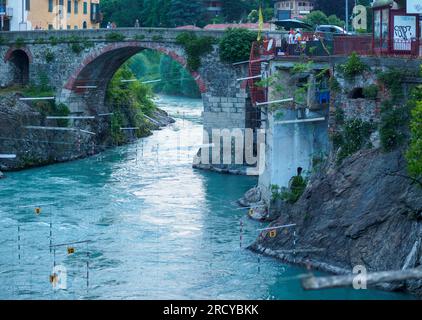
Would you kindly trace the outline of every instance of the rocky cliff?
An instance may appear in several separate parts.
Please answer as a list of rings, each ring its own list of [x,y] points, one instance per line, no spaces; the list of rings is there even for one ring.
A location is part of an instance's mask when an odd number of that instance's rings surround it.
[[[96,119],[79,121],[72,124],[63,125],[54,120],[48,120],[34,107],[20,100],[17,94],[10,93],[0,96],[0,154],[16,154],[16,159],[0,159],[0,171],[17,170],[42,165],[73,160],[95,154],[102,151],[108,147],[112,146],[110,136],[104,132],[100,135],[95,136],[82,131],[76,130],[72,131],[67,129],[77,128],[90,129],[94,131],[97,126]],[[146,135],[150,134],[152,130],[156,130],[174,121],[162,110],[156,109],[151,116],[146,119],[145,124],[146,128],[142,128]],[[35,126],[54,127],[63,126],[63,130],[38,130],[25,128],[29,126]],[[0,179],[4,175],[0,172]]]
[[[276,257],[286,262],[299,264],[325,271],[340,274],[350,273],[355,265],[364,265],[368,271],[398,270],[422,265],[422,186],[408,178],[406,171],[406,163],[401,150],[388,153],[384,153],[377,149],[360,151],[347,159],[340,166],[329,160],[325,167],[317,174],[313,176],[305,192],[296,204],[283,206],[284,210],[272,225],[298,224],[296,227],[277,231],[275,235],[265,231],[249,249]],[[422,280],[384,285],[385,289],[402,290],[422,295]]]

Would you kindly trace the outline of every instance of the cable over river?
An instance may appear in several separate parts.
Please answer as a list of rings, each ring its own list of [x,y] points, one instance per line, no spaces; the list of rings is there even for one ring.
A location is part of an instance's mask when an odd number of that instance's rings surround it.
[[[302,269],[282,264],[278,261],[257,255],[245,249],[258,235],[257,229],[267,226],[247,219],[244,210],[239,210],[234,202],[256,183],[256,178],[225,175],[191,169],[193,157],[202,141],[201,101],[182,98],[160,97],[158,104],[177,120],[175,124],[156,132],[150,137],[129,145],[113,149],[87,159],[7,174],[7,179],[0,180],[0,299],[379,299],[406,299],[410,296],[378,291],[343,289],[303,292],[297,276],[306,272]],[[52,281],[58,287],[65,284],[62,275],[66,275],[65,290],[53,290]],[[240,247],[240,224],[243,220],[243,245]],[[62,272],[60,281],[52,275]]]

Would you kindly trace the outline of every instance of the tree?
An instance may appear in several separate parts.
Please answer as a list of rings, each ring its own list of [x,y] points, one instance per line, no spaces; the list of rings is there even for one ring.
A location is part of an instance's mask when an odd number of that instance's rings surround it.
[[[304,20],[304,22],[305,22],[313,26],[314,27],[318,25],[321,25],[328,24],[328,18],[325,13],[319,10],[315,10],[317,11],[313,11],[307,15],[306,16]]]
[[[253,42],[257,40],[257,33],[253,32],[246,29],[236,28],[228,29],[223,37],[220,42],[220,57],[222,61],[230,62],[230,63],[248,60],[250,56],[251,46]]]
[[[330,15],[329,17],[323,12],[319,10],[315,10],[310,13],[305,17],[304,22],[308,23],[314,27],[321,25],[327,24],[341,26],[339,27],[344,27],[344,22],[339,18],[335,15]]]
[[[251,11],[252,7],[252,6],[251,2],[243,0],[227,0],[223,2],[222,12],[227,22],[231,23],[234,22],[238,22],[244,18],[246,17],[247,13]],[[255,9],[258,7],[254,7]]]
[[[185,25],[196,25],[200,22],[203,17],[204,9],[203,5],[202,0],[188,0],[190,1],[182,0],[171,0],[170,11],[170,26],[175,27]]]
[[[319,10],[326,14],[327,15],[335,15],[342,19],[345,19],[345,0],[339,0],[335,1],[331,0],[316,0],[315,3],[315,10]],[[352,10],[353,6],[354,8],[355,2],[353,1],[349,1],[349,14],[351,14]]]

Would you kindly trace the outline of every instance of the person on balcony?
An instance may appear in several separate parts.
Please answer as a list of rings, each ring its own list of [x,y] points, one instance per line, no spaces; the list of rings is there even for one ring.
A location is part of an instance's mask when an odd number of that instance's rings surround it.
[[[296,32],[294,40],[295,43],[300,43],[302,40],[302,35],[300,29],[297,29]]]

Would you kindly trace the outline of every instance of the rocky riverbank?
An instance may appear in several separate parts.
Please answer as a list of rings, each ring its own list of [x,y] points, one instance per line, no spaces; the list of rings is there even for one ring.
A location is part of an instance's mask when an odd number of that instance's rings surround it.
[[[339,166],[333,161],[327,163],[323,169],[312,177],[306,191],[295,205],[284,204],[278,218],[270,225],[277,226],[296,223],[296,227],[279,230],[275,234],[263,233],[255,243],[250,246],[251,250],[278,258],[285,262],[311,267],[324,271],[337,274],[351,273],[354,266],[363,265],[369,271],[398,270],[422,266],[422,186],[408,177],[406,170],[406,163],[401,150],[385,153],[377,149],[361,151],[347,159]],[[399,290],[422,295],[422,280],[386,284],[379,287],[390,290]],[[252,202],[243,205],[254,205]]]
[[[97,135],[90,134],[86,131],[92,131],[96,134],[98,128],[109,128],[110,124],[104,123],[100,124],[96,123],[96,119],[82,121],[77,119],[73,124],[70,122],[64,125],[56,120],[49,120],[36,108],[20,100],[18,94],[9,93],[0,97],[0,154],[16,154],[16,159],[0,159],[0,171],[10,171],[74,160],[96,154],[113,145],[108,132],[104,131]],[[145,118],[144,124],[145,128],[141,128],[144,136],[150,135],[152,130],[157,130],[173,122],[166,112],[157,108],[151,115]],[[61,127],[61,130],[40,130],[27,127]],[[0,178],[5,176],[0,172]],[[124,142],[130,142],[129,138]]]

